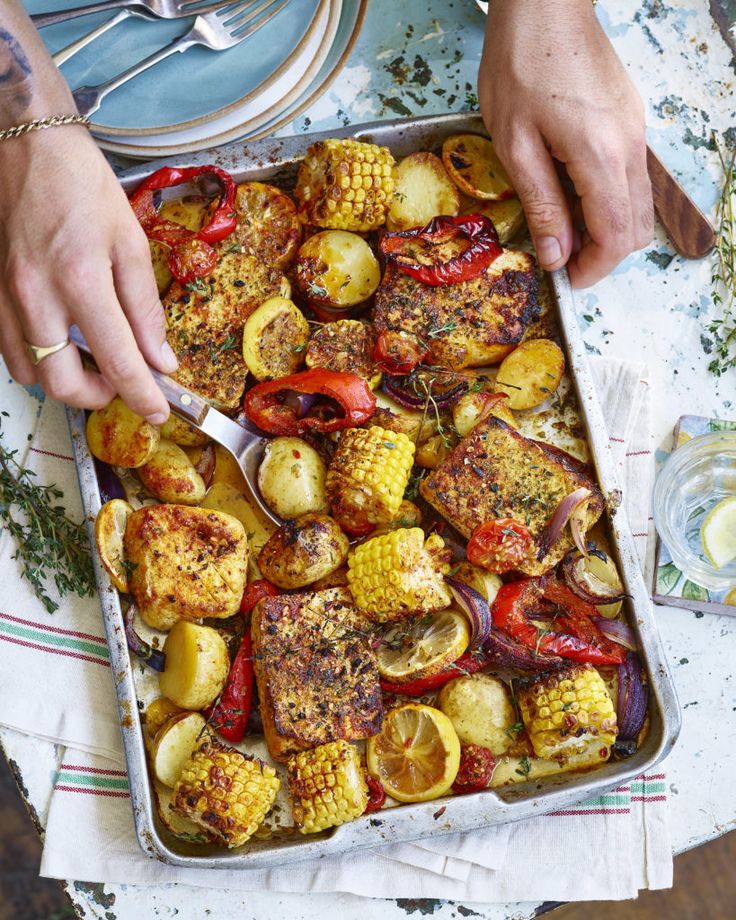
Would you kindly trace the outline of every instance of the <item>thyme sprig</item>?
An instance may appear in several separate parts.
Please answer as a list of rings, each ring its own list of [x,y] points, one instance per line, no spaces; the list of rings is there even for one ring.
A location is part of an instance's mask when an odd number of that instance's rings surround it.
[[[714,139],[724,176],[723,187],[716,211],[716,241],[713,257],[714,264],[711,276],[711,295],[713,304],[720,315],[711,321],[707,328],[713,339],[714,356],[709,365],[709,369],[717,378],[736,365],[736,226],[734,222],[734,211],[736,199],[736,147],[732,150],[724,149],[714,134]]]
[[[8,450],[2,443],[2,422],[0,422],[0,518],[18,546],[13,558],[20,561],[21,574],[31,585],[36,595],[49,613],[54,613],[59,605],[48,594],[49,579],[53,580],[60,597],[72,593],[81,596],[91,596],[96,588],[87,534],[83,524],[72,521],[59,501],[64,494],[55,484],[44,486],[35,481],[35,473],[23,467],[16,459],[17,450]],[[0,415],[7,418],[9,413],[2,411]]]

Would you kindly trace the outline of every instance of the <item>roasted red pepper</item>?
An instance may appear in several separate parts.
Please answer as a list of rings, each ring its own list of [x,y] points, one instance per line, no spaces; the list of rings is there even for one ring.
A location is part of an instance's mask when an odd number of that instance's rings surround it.
[[[245,737],[247,725],[252,708],[254,675],[252,643],[250,630],[246,630],[242,638],[240,646],[231,667],[225,687],[219,700],[211,710],[206,713],[213,728],[226,740],[232,743],[238,743]]]
[[[489,749],[474,744],[468,744],[461,747],[460,763],[457,775],[451,790],[456,794],[468,794],[487,788],[491,781],[496,765],[496,760]]]
[[[501,518],[484,523],[475,529],[467,546],[466,555],[471,563],[482,567],[493,573],[500,574],[518,567],[521,562],[528,557],[532,544],[531,532],[523,523],[511,518]]]
[[[148,238],[163,243],[172,249],[168,262],[169,269],[180,282],[192,281],[197,277],[205,277],[211,273],[217,262],[217,254],[211,245],[224,239],[234,231],[237,225],[237,215],[234,209],[234,204],[237,186],[230,174],[216,166],[209,165],[200,167],[162,167],[142,182],[131,195],[130,203]],[[221,197],[207,224],[198,231],[191,231],[177,223],[161,218],[154,204],[155,191],[189,182],[202,176],[212,176],[218,180],[222,187]]]
[[[394,262],[400,270],[430,286],[448,285],[473,279],[485,271],[502,252],[497,233],[491,220],[483,215],[474,214],[455,217],[438,216],[432,219],[425,227],[385,233],[381,239],[380,248],[387,260]],[[469,243],[462,252],[448,259],[443,258],[440,247],[454,239],[465,239]]]
[[[365,379],[355,374],[336,372],[319,367],[289,376],[258,384],[246,393],[243,406],[247,418],[264,431],[274,435],[300,435],[310,432],[330,432],[358,426],[367,421],[375,412],[376,400]],[[308,394],[317,398],[305,411],[298,400],[287,401],[290,394]]]
[[[579,598],[557,579],[543,577],[525,579],[502,585],[492,606],[493,625],[540,655],[557,655],[563,658],[599,665],[617,665],[622,663],[626,654],[626,649],[610,640],[596,627],[591,618],[598,615],[597,609]],[[533,624],[534,612],[543,609],[545,619],[550,616],[550,604],[554,605],[548,627],[541,628]]]
[[[260,600],[266,597],[278,596],[281,592],[272,583],[265,579],[261,578],[255,580],[246,586],[240,605],[240,610],[241,614],[245,615],[249,614]]]
[[[382,371],[395,376],[405,376],[411,373],[424,359],[428,353],[428,347],[422,344],[415,335],[402,331],[387,330],[380,333],[377,337],[373,353],[373,359]]]
[[[378,779],[366,773],[366,782],[368,789],[368,802],[363,814],[369,814],[374,813],[382,809],[386,799],[386,792]]]
[[[451,665],[441,672],[421,679],[404,683],[397,683],[381,680],[380,685],[383,692],[396,695],[413,696],[419,696],[439,688],[451,680],[469,674],[476,673],[492,663],[492,658],[482,648],[471,652],[466,652]]]

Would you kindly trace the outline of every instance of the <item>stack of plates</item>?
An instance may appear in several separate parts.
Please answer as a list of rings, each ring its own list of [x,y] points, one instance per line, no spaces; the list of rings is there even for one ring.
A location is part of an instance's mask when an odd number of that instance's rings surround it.
[[[236,47],[220,53],[197,47],[163,61],[109,95],[93,118],[92,130],[102,149],[125,156],[148,158],[191,152],[240,139],[266,136],[291,121],[321,95],[338,74],[357,39],[367,7],[367,0],[293,0],[257,33]],[[62,72],[72,88],[100,84],[188,31],[192,20],[146,21],[132,16],[103,35],[62,65]],[[52,55],[114,14],[108,13],[82,17],[40,31]],[[25,0],[25,8],[32,13],[78,6],[82,0]]]

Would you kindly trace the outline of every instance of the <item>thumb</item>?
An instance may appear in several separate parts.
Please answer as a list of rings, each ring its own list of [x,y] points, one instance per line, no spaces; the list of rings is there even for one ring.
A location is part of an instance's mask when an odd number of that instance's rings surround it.
[[[522,204],[540,265],[544,269],[549,271],[557,269],[566,264],[571,254],[573,241],[573,226],[567,200],[552,158],[541,138],[537,136],[515,144],[507,156],[501,158]]]

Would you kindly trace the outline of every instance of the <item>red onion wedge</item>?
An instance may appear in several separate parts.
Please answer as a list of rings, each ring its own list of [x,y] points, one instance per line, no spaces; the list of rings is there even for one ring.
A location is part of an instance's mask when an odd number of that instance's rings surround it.
[[[624,599],[626,595],[619,586],[605,581],[594,574],[587,565],[588,557],[580,553],[579,549],[572,549],[564,558],[562,564],[562,573],[567,586],[581,599],[593,605],[607,605]]]
[[[485,644],[491,635],[492,618],[489,604],[480,593],[468,585],[454,578],[446,577],[445,580],[455,601],[466,614],[471,624],[471,639],[468,650],[472,650]]]
[[[159,672],[163,672],[165,665],[165,656],[163,652],[154,648],[137,634],[134,628],[134,620],[137,609],[135,605],[131,603],[122,610],[127,644],[131,652],[141,659],[153,669]]]
[[[484,650],[492,663],[500,667],[504,667],[526,671],[542,672],[559,668],[568,663],[558,656],[539,654],[515,641],[496,627],[491,633],[484,646]]]
[[[546,556],[559,537],[567,523],[570,521],[573,538],[578,548],[583,555],[587,555],[587,550],[577,520],[573,528],[573,515],[580,505],[592,495],[588,488],[578,488],[568,495],[560,502],[552,518],[537,538],[538,551],[536,558],[540,561]]]
[[[397,403],[405,408],[416,410],[422,410],[428,400],[427,392],[418,392],[418,388],[413,385],[412,378],[401,377],[384,374],[382,385],[384,392]],[[462,381],[443,392],[432,393],[432,401],[439,412],[447,409],[468,390],[468,381]]]
[[[95,458],[94,462],[96,468],[100,493],[102,502],[105,503],[113,499],[118,499],[127,500],[127,495],[125,489],[116,473],[111,466]]]
[[[629,652],[623,664],[618,667],[618,696],[617,703],[618,737],[617,742],[636,741],[643,726],[646,714],[648,698],[648,686],[644,683],[642,671],[638,656],[635,652]],[[623,752],[623,747],[619,747],[619,751]]]
[[[216,452],[214,444],[210,442],[203,450],[199,460],[195,467],[196,470],[202,478],[206,489],[209,489],[215,472],[216,462]]]
[[[614,619],[608,619],[604,617],[591,617],[592,621],[605,636],[613,641],[622,645],[632,651],[636,649],[636,641],[632,630],[625,621]]]

